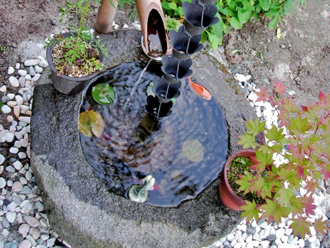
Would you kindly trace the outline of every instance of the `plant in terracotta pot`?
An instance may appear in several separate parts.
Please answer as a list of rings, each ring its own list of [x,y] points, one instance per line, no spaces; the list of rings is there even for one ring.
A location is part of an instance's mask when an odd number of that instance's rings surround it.
[[[83,90],[88,83],[103,67],[102,61],[104,56],[106,56],[106,50],[101,42],[99,38],[94,38],[94,35],[88,31],[88,27],[84,27],[83,24],[87,13],[91,11],[91,4],[93,3],[100,4],[101,0],[79,0],[73,3],[66,1],[65,6],[59,10],[62,12],[61,20],[71,12],[75,12],[80,18],[77,29],[72,27],[73,32],[62,33],[54,36],[54,38],[47,43],[47,60],[53,72],[52,77],[55,88],[65,94],[73,94],[78,93]]]
[[[254,175],[247,172],[235,182],[240,186],[238,190],[246,194],[250,192],[255,193],[266,202],[258,204],[254,201],[245,200],[245,204],[239,207],[243,211],[242,216],[246,216],[248,221],[254,218],[267,218],[269,223],[274,221],[280,223],[283,218],[289,218],[292,222],[291,226],[294,235],[301,235],[310,234],[310,227],[323,234],[329,229],[325,220],[314,211],[316,207],[313,196],[317,189],[320,189],[322,180],[327,180],[330,176],[330,127],[330,96],[319,91],[319,100],[314,102],[299,106],[290,98],[283,97],[286,87],[280,82],[276,82],[272,94],[268,95],[266,90],[262,88],[256,93],[258,97],[257,101],[270,102],[274,109],[274,113],[278,116],[279,124],[267,128],[264,121],[258,119],[250,120],[246,123],[247,130],[244,135],[240,135],[238,144],[242,145],[244,149],[251,148],[255,150],[255,156],[251,156],[253,163],[250,168],[259,172]],[[261,143],[256,142],[256,138],[261,132],[265,137],[265,142]]]

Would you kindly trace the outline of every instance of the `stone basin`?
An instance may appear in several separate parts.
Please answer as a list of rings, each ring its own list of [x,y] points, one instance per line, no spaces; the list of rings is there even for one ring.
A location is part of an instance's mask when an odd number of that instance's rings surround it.
[[[81,95],[64,95],[56,91],[50,80],[50,69],[46,70],[34,89],[33,112],[31,123],[32,132],[31,145],[31,163],[37,183],[41,191],[43,200],[50,224],[57,233],[73,247],[89,248],[106,247],[199,247],[209,245],[229,233],[240,220],[239,213],[230,210],[222,204],[218,194],[219,178],[214,181],[194,199],[183,202],[177,207],[171,207],[165,208],[132,202],[124,198],[108,192],[106,188],[94,174],[92,168],[86,161],[80,145],[77,124],[79,105],[81,101]],[[254,112],[237,85],[235,80],[215,58],[205,53],[194,55],[192,69],[195,75],[211,75],[215,79],[204,83],[214,98],[219,102],[228,125],[229,145],[229,155],[240,148],[236,145],[238,140],[237,135],[243,134],[245,121],[250,118],[255,118]],[[141,52],[141,32],[127,30],[100,36],[108,50],[109,56],[105,64],[107,69],[139,59],[147,59]],[[198,60],[198,67],[194,67],[194,62]]]

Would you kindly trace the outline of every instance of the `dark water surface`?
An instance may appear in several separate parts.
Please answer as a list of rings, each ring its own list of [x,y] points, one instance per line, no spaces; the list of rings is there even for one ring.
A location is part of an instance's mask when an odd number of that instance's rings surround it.
[[[160,64],[151,63],[141,79],[127,106],[123,108],[133,88],[146,64],[141,62],[134,62],[123,64],[102,74],[92,80],[89,87],[84,92],[80,112],[91,109],[99,113],[103,118],[105,125],[104,132],[100,138],[94,137],[90,138],[80,134],[80,139],[83,151],[87,161],[94,169],[95,174],[106,186],[109,191],[128,198],[128,191],[133,184],[139,184],[139,180],[150,174],[156,179],[154,190],[149,191],[149,197],[146,203],[157,206],[170,207],[179,205],[182,201],[194,198],[214,180],[218,177],[226,158],[228,147],[228,134],[227,125],[219,105],[214,98],[208,101],[197,95],[186,80],[182,80],[181,94],[172,108],[172,114],[157,121],[151,119],[144,108],[147,102],[147,87],[152,81],[155,74],[161,76]],[[95,84],[107,82],[114,88],[116,95],[114,103],[109,105],[101,105],[94,101],[91,95],[91,89]],[[202,144],[203,158],[200,162],[193,162],[183,154],[182,147],[184,143],[189,143],[193,140],[197,140]],[[200,148],[196,153],[201,154]]]

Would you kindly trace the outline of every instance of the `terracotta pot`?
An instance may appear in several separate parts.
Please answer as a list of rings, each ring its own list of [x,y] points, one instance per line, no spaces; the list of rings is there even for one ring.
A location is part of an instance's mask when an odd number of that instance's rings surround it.
[[[233,191],[229,184],[227,177],[227,170],[230,163],[237,157],[248,157],[250,158],[255,156],[255,151],[253,150],[241,150],[237,152],[236,152],[229,157],[225,164],[221,173],[221,180],[219,188],[219,194],[222,202],[230,209],[238,211],[241,211],[240,207],[244,205],[245,205],[245,201],[236,195]]]
[[[97,71],[87,76],[78,78],[66,76],[67,75],[60,74],[60,76],[57,76],[58,71],[56,70],[51,56],[53,49],[56,44],[56,43],[51,45],[47,48],[46,55],[47,61],[52,71],[52,72],[51,76],[54,87],[60,92],[64,94],[75,94],[79,93],[88,85],[89,81],[99,73],[99,71]],[[71,36],[75,32],[69,32],[61,34],[65,37]],[[100,52],[99,59],[103,62],[104,57],[100,50],[99,51]]]

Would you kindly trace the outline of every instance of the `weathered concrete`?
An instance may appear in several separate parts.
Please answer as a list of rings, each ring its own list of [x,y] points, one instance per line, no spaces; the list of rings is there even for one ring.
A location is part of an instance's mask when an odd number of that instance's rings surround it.
[[[78,110],[80,101],[80,95],[70,96],[58,93],[53,87],[49,78],[50,70],[43,72],[42,84],[35,86],[33,106],[32,129],[31,163],[37,183],[42,191],[42,195],[49,221],[53,229],[60,234],[62,238],[75,247],[83,248],[112,247],[197,247],[210,244],[220,237],[228,233],[239,220],[239,213],[228,210],[221,202],[218,193],[219,180],[215,181],[194,200],[186,201],[176,208],[162,208],[131,202],[122,197],[107,192],[103,184],[94,176],[91,168],[85,160],[80,146],[77,125]],[[243,133],[245,119],[254,118],[254,113],[245,99],[233,83],[234,79],[229,75],[222,72],[224,68],[210,55],[203,54],[194,58],[198,61],[198,67],[192,67],[196,78],[200,77],[200,83],[206,73],[214,78],[209,82],[205,82],[212,94],[221,104],[229,126],[229,145],[230,153],[236,150],[237,135]],[[137,31],[127,31],[101,36],[106,42],[110,55],[106,64],[107,68],[132,61],[139,56],[140,50],[139,45],[141,33]]]

